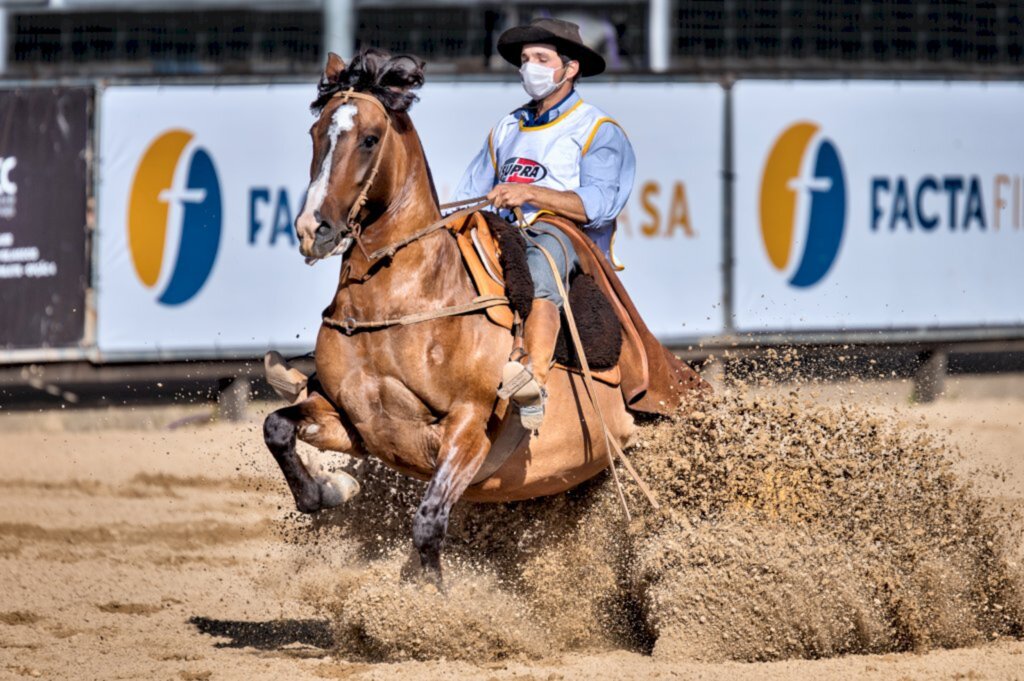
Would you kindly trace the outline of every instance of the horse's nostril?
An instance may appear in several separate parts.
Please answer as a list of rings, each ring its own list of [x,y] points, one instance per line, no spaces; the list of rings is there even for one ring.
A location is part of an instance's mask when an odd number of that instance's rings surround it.
[[[332,229],[325,222],[320,224],[316,231],[317,235],[323,237],[329,235]]]

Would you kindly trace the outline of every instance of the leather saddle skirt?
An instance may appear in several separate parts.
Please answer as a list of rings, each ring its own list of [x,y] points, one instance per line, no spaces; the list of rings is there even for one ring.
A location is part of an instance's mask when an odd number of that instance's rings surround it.
[[[629,410],[651,414],[671,415],[693,391],[706,391],[711,389],[694,370],[662,346],[647,328],[621,283],[612,265],[593,242],[572,222],[559,216],[545,215],[541,221],[566,233],[572,242],[584,273],[590,275],[613,308],[622,328],[622,344],[618,365],[609,369],[592,372],[594,379],[621,388]],[[484,214],[477,212],[456,220],[448,226],[457,241],[467,269],[479,295],[506,295],[499,241]],[[514,316],[511,306],[498,306],[486,309],[488,320],[507,329],[513,328]],[[579,370],[560,365],[562,369],[575,372]]]

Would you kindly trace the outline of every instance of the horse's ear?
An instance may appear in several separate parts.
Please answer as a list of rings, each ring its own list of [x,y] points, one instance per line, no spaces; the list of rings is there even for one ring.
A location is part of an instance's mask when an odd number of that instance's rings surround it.
[[[329,52],[324,72],[324,80],[327,82],[336,82],[341,74],[345,69],[345,64],[342,58],[334,52]]]

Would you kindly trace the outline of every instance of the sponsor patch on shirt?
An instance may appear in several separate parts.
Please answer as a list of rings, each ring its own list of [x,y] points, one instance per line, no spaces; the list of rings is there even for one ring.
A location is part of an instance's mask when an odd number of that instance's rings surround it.
[[[501,168],[500,177],[501,182],[524,183],[533,183],[538,181],[545,177],[548,173],[547,169],[539,163],[533,160],[521,157],[513,157],[504,162]]]

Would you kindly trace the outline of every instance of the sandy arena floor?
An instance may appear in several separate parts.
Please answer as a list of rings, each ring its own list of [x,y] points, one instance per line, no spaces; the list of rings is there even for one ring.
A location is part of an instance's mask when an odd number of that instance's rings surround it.
[[[286,577],[294,566],[316,556],[282,539],[281,528],[293,523],[291,498],[260,436],[260,419],[238,424],[190,422],[199,407],[103,412],[0,413],[0,679],[345,679],[635,679],[658,678],[730,679],[1024,679],[1024,641],[1000,640],[968,649],[750,664],[671,662],[623,651],[561,654],[542,660],[517,659],[480,665],[447,661],[370,664],[340,660],[330,648],[330,626]],[[982,493],[1024,510],[1024,376],[950,380],[945,398],[931,406],[908,405],[908,383],[828,386],[821,399],[853,401],[879,409],[900,408],[903,418],[923,421],[965,452],[956,470],[973,477]]]

